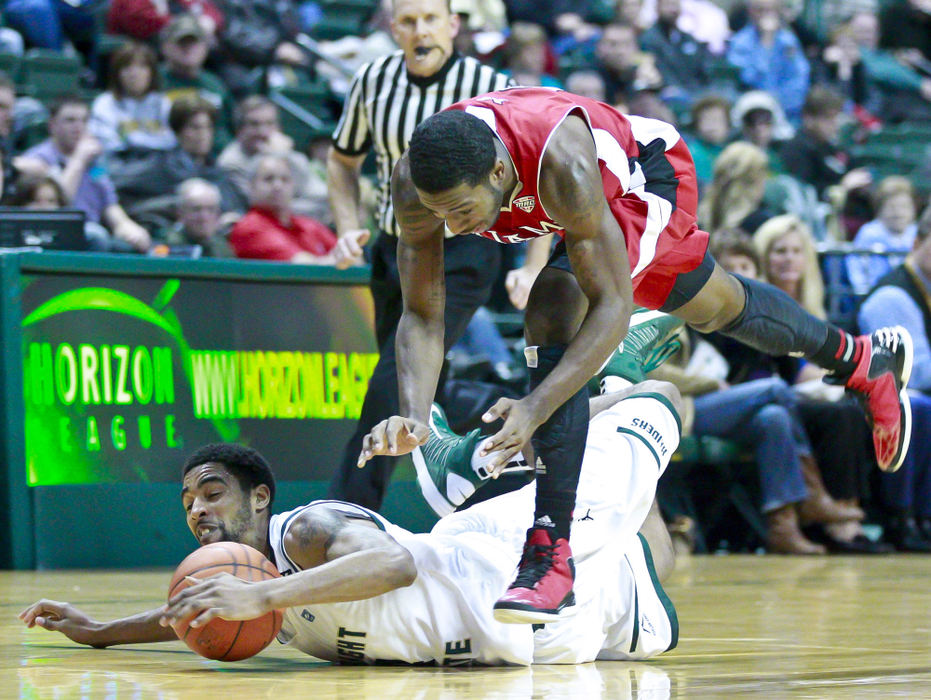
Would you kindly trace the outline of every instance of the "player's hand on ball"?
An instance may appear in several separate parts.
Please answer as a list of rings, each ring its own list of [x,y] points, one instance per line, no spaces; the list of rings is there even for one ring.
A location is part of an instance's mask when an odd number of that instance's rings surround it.
[[[537,427],[544,422],[545,417],[540,417],[526,398],[521,400],[501,398],[481,417],[484,422],[490,423],[500,418],[504,420],[502,429],[482,443],[480,455],[484,456],[498,451],[492,462],[486,466],[493,478],[497,477],[508,462],[529,441]]]
[[[376,455],[398,456],[409,453],[419,446],[425,444],[429,435],[429,427],[425,424],[410,418],[399,416],[393,416],[388,419],[381,421],[363,438],[362,450],[357,461],[357,466],[362,468],[369,459]]]
[[[225,572],[205,579],[186,577],[192,584],[171,598],[159,623],[164,626],[187,619],[192,615],[199,613],[190,623],[191,627],[201,627],[216,617],[228,620],[249,620],[259,617],[273,608],[268,605],[262,582],[248,582]]]
[[[42,599],[21,612],[18,616],[29,629],[38,626],[47,630],[60,632],[76,643],[94,646],[105,646],[99,641],[98,634],[101,625],[74,606],[68,603]]]

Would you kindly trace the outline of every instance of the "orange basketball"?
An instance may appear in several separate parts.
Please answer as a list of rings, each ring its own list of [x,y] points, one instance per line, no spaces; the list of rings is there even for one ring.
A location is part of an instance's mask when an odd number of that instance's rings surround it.
[[[274,640],[282,625],[283,618],[281,610],[274,610],[257,618],[246,621],[234,621],[215,618],[202,627],[190,628],[189,623],[197,614],[172,625],[178,637],[197,653],[207,658],[223,661],[236,661],[248,658],[258,653]],[[245,544],[229,542],[218,542],[203,546],[186,557],[177,568],[171,581],[168,594],[169,599],[190,585],[184,577],[207,578],[225,572],[247,581],[259,581],[280,577],[276,567],[257,550]]]

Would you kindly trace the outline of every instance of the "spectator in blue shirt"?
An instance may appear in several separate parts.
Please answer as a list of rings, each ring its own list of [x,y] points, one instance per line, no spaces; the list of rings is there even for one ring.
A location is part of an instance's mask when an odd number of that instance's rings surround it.
[[[880,475],[880,500],[886,511],[887,538],[903,551],[931,552],[931,435],[931,339],[928,334],[931,329],[931,205],[919,219],[914,246],[904,263],[883,277],[861,306],[858,317],[861,332],[869,332],[882,325],[899,324],[911,333],[914,349],[912,370],[909,385],[912,421],[912,437],[905,461],[898,472]]]
[[[733,36],[727,55],[728,61],[739,69],[740,80],[746,87],[765,90],[776,96],[791,121],[797,124],[801,116],[801,110],[809,85],[810,67],[797,37],[785,24],[779,12],[780,0],[749,0],[747,8],[751,22]]]
[[[913,248],[917,230],[915,196],[914,188],[907,178],[900,176],[890,176],[880,182],[874,198],[877,217],[863,225],[856,234],[853,242],[855,247],[885,253],[885,256],[871,255],[849,255],[846,260],[848,276],[855,293],[864,294],[881,278],[894,267],[902,263],[907,253]]]
[[[918,222],[914,245],[904,263],[882,278],[860,307],[858,315],[858,321],[861,331],[867,333],[882,326],[900,325],[906,328],[912,336],[914,349],[913,364],[908,387],[931,394],[931,206],[927,206]]]

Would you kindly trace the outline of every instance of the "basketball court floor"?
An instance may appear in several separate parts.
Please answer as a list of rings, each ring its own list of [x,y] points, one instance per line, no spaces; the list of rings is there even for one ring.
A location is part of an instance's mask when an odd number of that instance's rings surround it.
[[[202,660],[180,642],[96,650],[79,646],[52,632],[24,628],[15,615],[41,596],[76,603],[92,616],[104,620],[161,605],[171,571],[0,572],[0,698],[49,699],[160,699],[237,700],[241,698],[439,699],[468,698],[565,698],[622,700],[626,698],[849,698],[931,697],[931,557],[901,555],[869,558],[748,556],[694,557],[683,561],[666,587],[680,614],[679,648],[648,663],[601,662],[573,667],[471,668],[336,667],[275,644],[255,658],[233,664]]]

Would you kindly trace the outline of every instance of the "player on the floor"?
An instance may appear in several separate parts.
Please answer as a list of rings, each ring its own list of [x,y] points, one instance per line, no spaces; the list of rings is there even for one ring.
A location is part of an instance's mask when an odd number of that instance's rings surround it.
[[[443,517],[453,512],[491,478],[495,478],[489,465],[494,458],[493,454],[482,454],[481,443],[488,437],[478,428],[465,435],[458,435],[451,430],[445,413],[439,405],[432,404],[429,420],[430,436],[425,444],[414,449],[412,456],[419,485],[426,501],[437,515]],[[602,393],[611,393],[644,381],[647,374],[675,353],[681,346],[676,334],[684,322],[671,315],[638,307],[633,311],[627,336],[596,377]],[[519,470],[520,466],[510,466],[502,471]],[[527,447],[527,454],[533,458],[532,447]]]
[[[600,659],[642,659],[675,647],[679,630],[675,611],[659,582],[673,569],[673,549],[653,499],[657,482],[679,442],[678,392],[668,383],[647,382],[592,400],[593,416],[579,490],[580,516],[573,526],[577,565],[582,575],[577,591],[576,614],[536,630],[526,625],[505,625],[492,618],[492,605],[517,565],[525,535],[519,516],[530,517],[534,499],[534,483],[441,520],[429,534],[411,534],[367,509],[340,501],[318,501],[286,513],[270,516],[275,480],[265,460],[250,448],[225,444],[203,447],[185,464],[182,495],[188,526],[201,545],[222,540],[245,542],[265,553],[286,577],[250,584],[225,573],[191,586],[157,609],[106,623],[94,621],[72,605],[43,599],[19,614],[25,624],[61,632],[76,642],[97,646],[175,640],[173,629],[159,625],[203,609],[202,623],[217,615],[232,619],[249,619],[273,608],[286,608],[280,639],[318,658],[349,663],[371,663],[378,661],[502,664],[579,663]],[[539,543],[541,556],[552,557],[552,547]]]
[[[397,338],[401,414],[380,423],[364,438],[358,466],[375,455],[408,453],[428,439],[430,409],[442,361],[444,290],[442,271],[444,230],[463,235],[475,233],[508,244],[556,232],[562,239],[534,284],[524,318],[531,392],[522,400],[501,399],[486,412],[485,420],[504,419],[503,428],[482,443],[485,455],[496,452],[488,467],[495,472],[532,438],[538,474],[536,507],[528,537],[528,554],[541,539],[557,549],[553,564],[525,556],[517,579],[495,606],[501,618],[536,623],[571,605],[573,580],[568,539],[587,425],[587,397],[584,386],[626,334],[632,303],[673,313],[699,330],[721,332],[769,354],[798,354],[818,364],[863,399],[871,423],[879,467],[894,471],[902,462],[910,436],[910,417],[905,389],[911,367],[911,341],[905,329],[891,328],[857,338],[804,312],[792,299],[769,285],[728,275],[707,252],[708,234],[696,228],[697,189],[694,167],[686,145],[671,125],[655,120],[625,116],[603,103],[547,88],[515,88],[465,100],[427,119],[416,129],[409,148],[393,172],[392,191],[395,214],[401,229],[397,253],[405,301]]]

